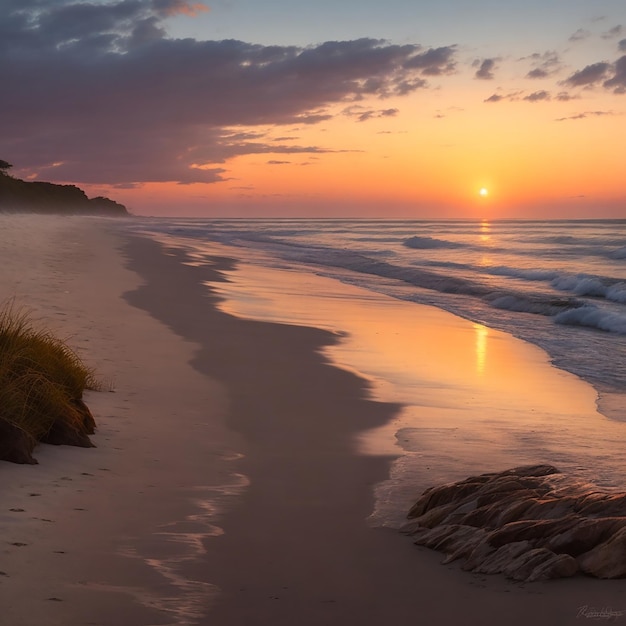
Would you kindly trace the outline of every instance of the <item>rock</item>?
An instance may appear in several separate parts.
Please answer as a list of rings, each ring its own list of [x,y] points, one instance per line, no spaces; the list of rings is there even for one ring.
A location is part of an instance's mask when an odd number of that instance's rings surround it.
[[[458,519],[458,523],[465,524],[472,526],[495,528],[501,524],[500,519],[505,511],[509,510],[512,505],[527,502],[527,506],[530,507],[534,501],[531,497],[537,492],[530,490],[520,490],[513,493],[505,494],[499,498],[491,497],[488,504],[484,504],[485,500],[481,497],[476,500],[477,508]],[[515,517],[512,519],[520,519]]]
[[[0,460],[3,460],[21,464],[37,464],[37,461],[33,458],[32,453],[37,441],[28,433],[24,430],[16,425],[0,417]]]
[[[60,420],[56,420],[47,434],[41,438],[41,442],[56,445],[68,445],[87,448],[95,447],[85,432],[74,427],[68,422]]]
[[[544,580],[558,578],[569,577],[575,575],[579,570],[579,566],[577,560],[568,554],[554,554],[554,556],[537,566],[526,579],[526,582],[533,582],[539,580]]]
[[[532,547],[529,541],[519,541],[506,544],[501,547],[484,558],[480,560],[480,563],[472,570],[478,573],[493,574],[500,573],[515,559],[521,555],[527,553]]]
[[[518,556],[505,566],[502,572],[509,578],[519,581],[524,581],[528,580],[536,569],[546,567],[552,561],[555,556],[552,552],[543,548],[535,548],[526,551]]]
[[[94,418],[90,410],[82,399],[73,399],[72,402],[81,416],[82,427],[87,435],[94,434],[96,427],[96,423]]]
[[[465,562],[460,566],[467,571],[474,571],[493,554],[498,550],[487,540],[487,535],[485,532],[480,540],[473,544],[473,549],[469,551],[465,559]]]
[[[576,505],[575,510],[585,516],[600,515],[626,516],[626,494],[601,494],[595,493],[593,498],[589,497]]]
[[[581,519],[575,515],[570,515],[562,519],[552,520],[522,520],[509,523],[489,534],[489,542],[496,548],[508,543],[515,541],[526,540],[540,540],[548,538],[571,529]]]
[[[427,490],[409,511],[408,516],[410,518],[419,517],[431,509],[446,504],[453,502],[457,502],[477,491],[487,479],[481,482],[472,482],[453,484]]]
[[[588,574],[601,578],[621,578],[626,577],[626,527],[622,527],[606,541],[595,547],[591,550],[583,554],[578,558],[578,562],[582,571]]]
[[[460,559],[467,559],[479,545],[483,542],[486,535],[486,531],[478,528],[460,526],[454,536],[452,541],[448,544],[446,551],[447,556],[444,558],[443,563],[448,563]]]
[[[580,571],[601,578],[626,577],[626,493],[602,492],[593,486],[574,482],[551,465],[536,465],[511,469],[503,472],[485,474],[426,490],[411,509],[408,516],[412,520],[401,530],[413,537],[415,543],[445,553],[444,564],[461,558],[463,570],[490,574],[501,573],[516,580],[531,581],[571,576]]]
[[[557,553],[564,553],[576,557],[591,550],[596,546],[603,543],[620,529],[626,525],[626,518],[610,517],[608,518],[583,518],[574,526],[549,538],[545,543],[545,547]]]

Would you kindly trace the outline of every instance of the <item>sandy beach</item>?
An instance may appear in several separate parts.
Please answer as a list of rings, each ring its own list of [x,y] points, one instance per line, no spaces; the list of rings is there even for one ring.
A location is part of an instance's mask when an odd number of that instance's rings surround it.
[[[373,400],[366,380],[331,365],[324,350],[340,340],[330,330],[242,319],[220,309],[214,288],[235,262],[222,256],[200,265],[149,238],[125,234],[123,224],[100,219],[2,216],[0,293],[31,309],[34,317],[68,342],[105,382],[105,390],[85,397],[98,423],[94,450],[38,445],[34,454],[40,465],[26,467],[0,462],[1,493],[0,625],[129,626],[167,625],[238,626],[430,624],[539,625],[580,624],[588,620],[582,607],[613,610],[616,622],[626,619],[623,582],[582,578],[527,584],[463,572],[455,565],[440,565],[441,555],[415,546],[396,530],[371,526],[375,486],[388,478],[392,456],[361,454],[355,442],[361,432],[383,427],[401,410],[399,402]]]

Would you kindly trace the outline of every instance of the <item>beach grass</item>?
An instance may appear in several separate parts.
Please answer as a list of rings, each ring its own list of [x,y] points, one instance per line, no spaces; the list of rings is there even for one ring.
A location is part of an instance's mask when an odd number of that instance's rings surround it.
[[[12,302],[0,309],[0,414],[2,441],[0,448],[0,458],[18,462],[35,462],[31,453],[37,442],[77,445],[88,447],[92,445],[88,435],[95,431],[95,421],[82,399],[84,389],[99,389],[100,386],[93,370],[85,365],[76,353],[64,342],[45,329],[37,327],[26,310],[16,308]]]

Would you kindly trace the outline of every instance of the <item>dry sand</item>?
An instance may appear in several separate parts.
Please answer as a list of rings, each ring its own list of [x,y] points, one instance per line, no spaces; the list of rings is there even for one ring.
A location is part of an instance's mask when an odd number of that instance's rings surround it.
[[[386,477],[390,459],[356,455],[354,441],[358,431],[385,423],[398,407],[369,400],[362,380],[327,364],[319,349],[336,338],[322,330],[241,320],[216,310],[213,297],[200,282],[220,278],[215,270],[229,261],[216,258],[214,266],[192,267],[148,239],[123,237],[107,220],[76,218],[2,217],[0,292],[32,308],[36,316],[79,351],[88,364],[113,383],[114,392],[89,393],[87,400],[99,424],[94,450],[40,446],[34,452],[41,465],[30,467],[0,463],[1,502],[0,509],[0,624],[9,626],[197,624],[214,626],[438,624],[577,624],[590,619],[580,614],[580,607],[609,608],[626,613],[624,582],[577,579],[525,585],[469,574],[439,563],[441,556],[412,546],[410,541],[392,530],[368,527],[373,485]]]

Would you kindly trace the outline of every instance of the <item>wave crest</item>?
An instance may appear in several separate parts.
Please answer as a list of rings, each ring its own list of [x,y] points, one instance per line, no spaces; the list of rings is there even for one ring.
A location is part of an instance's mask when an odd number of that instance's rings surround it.
[[[586,305],[576,309],[564,311],[555,316],[555,322],[564,325],[582,326],[622,335],[626,335],[626,317],[610,311],[606,311],[590,305]]]
[[[403,246],[414,249],[453,249],[465,247],[464,244],[451,241],[438,239],[427,236],[423,237],[417,236],[413,236],[403,242]]]

